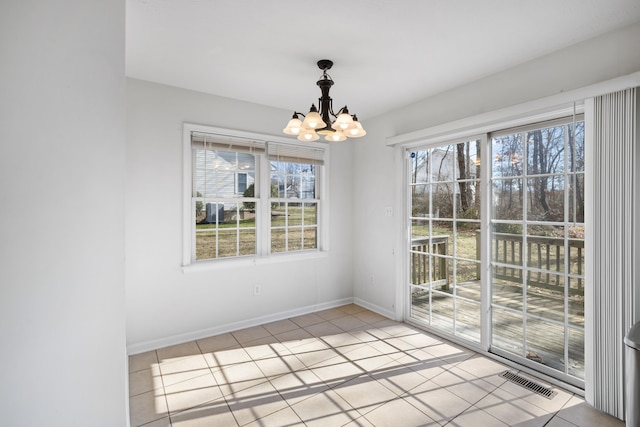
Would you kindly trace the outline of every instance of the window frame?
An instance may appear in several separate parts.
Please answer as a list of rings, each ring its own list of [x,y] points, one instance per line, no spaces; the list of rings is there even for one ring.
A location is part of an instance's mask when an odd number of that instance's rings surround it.
[[[328,197],[329,177],[329,144],[321,142],[307,143],[299,143],[288,138],[237,130],[190,123],[183,123],[183,201],[182,232],[183,236],[182,265],[183,273],[224,266],[291,261],[308,258],[327,257],[329,249],[329,202]],[[256,218],[256,254],[240,256],[196,260],[194,252],[195,242],[195,212],[192,205],[195,197],[193,193],[194,166],[192,162],[192,136],[193,132],[211,134],[223,140],[232,141],[239,138],[256,141],[265,147],[265,152],[256,154],[257,203],[261,205]],[[270,248],[270,168],[270,160],[266,150],[269,143],[299,147],[312,147],[324,150],[324,164],[317,168],[316,185],[317,191],[316,198],[321,201],[317,214],[318,240],[316,249],[271,253]],[[238,178],[236,173],[234,190],[238,190]]]
[[[273,183],[274,176],[278,183],[278,195],[270,194],[273,188],[269,187],[269,207],[272,211],[269,228],[270,248],[272,254],[291,253],[318,250],[320,243],[319,231],[321,227],[319,215],[324,202],[319,193],[321,180],[323,173],[324,155],[314,147],[307,144],[287,145],[271,143],[267,148],[270,170],[270,187]],[[308,166],[313,169],[313,197],[290,196],[287,183],[299,183],[300,190],[304,188],[303,181],[308,177],[303,166]],[[315,205],[315,223],[309,223],[305,222],[305,206]],[[279,234],[284,241],[284,249],[279,251],[273,251],[273,243],[274,233]],[[305,231],[315,234],[315,247],[305,249],[306,235]],[[300,232],[299,249],[290,249],[290,244],[295,244],[296,240],[292,237]],[[300,206],[300,224],[295,217],[289,210],[295,211],[296,204]],[[283,216],[284,222],[279,224],[279,217],[274,217],[273,208]],[[279,163],[279,168],[271,170],[272,162]],[[281,212],[283,205],[285,212]]]

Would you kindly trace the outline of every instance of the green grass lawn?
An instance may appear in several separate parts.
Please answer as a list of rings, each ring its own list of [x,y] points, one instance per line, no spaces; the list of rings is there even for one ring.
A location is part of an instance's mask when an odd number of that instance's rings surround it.
[[[233,256],[252,255],[256,253],[256,219],[252,218],[227,221],[217,224],[196,224],[196,259],[208,259]],[[317,209],[315,205],[302,207],[289,205],[287,210],[284,204],[272,208],[270,225],[271,229],[271,253],[317,248]],[[216,229],[217,235],[218,254],[216,257]]]

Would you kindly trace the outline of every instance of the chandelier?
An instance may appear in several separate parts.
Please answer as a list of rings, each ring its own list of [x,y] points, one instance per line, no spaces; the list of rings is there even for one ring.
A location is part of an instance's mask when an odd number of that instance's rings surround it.
[[[297,139],[303,141],[314,141],[319,139],[319,134],[324,135],[327,141],[344,141],[347,137],[354,138],[365,136],[366,132],[358,120],[356,115],[351,115],[348,110],[346,105],[334,113],[332,105],[332,99],[329,95],[329,91],[334,82],[326,71],[332,68],[333,64],[331,60],[324,59],[317,62],[318,67],[324,72],[317,83],[321,90],[321,96],[318,100],[319,104],[319,111],[313,103],[310,110],[306,115],[296,111],[283,131],[285,134],[297,136]],[[304,121],[300,119],[300,116],[304,117]]]

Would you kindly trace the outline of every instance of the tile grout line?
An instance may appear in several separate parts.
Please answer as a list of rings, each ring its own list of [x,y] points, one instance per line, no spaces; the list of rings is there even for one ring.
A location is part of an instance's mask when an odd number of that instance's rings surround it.
[[[430,419],[433,419],[408,399],[416,389],[448,372],[459,377],[464,381],[461,371],[457,374],[452,371],[455,367],[474,378],[481,380],[486,377],[479,377],[469,370],[478,371],[471,366],[459,366],[464,362],[468,362],[476,358],[483,358],[484,356],[471,350],[460,350],[470,356],[460,359],[457,353],[444,354],[448,349],[435,351],[443,354],[439,356],[430,352],[428,348],[449,342],[429,335],[427,331],[416,329],[409,325],[399,322],[389,326],[403,325],[408,327],[412,332],[395,329],[383,329],[388,325],[376,327],[377,322],[382,324],[387,318],[370,323],[358,317],[357,314],[366,313],[367,309],[343,311],[336,307],[329,310],[338,310],[344,314],[339,317],[324,318],[317,313],[309,313],[315,315],[322,320],[302,326],[290,318],[284,320],[291,322],[297,328],[279,333],[282,335],[290,332],[301,331],[310,336],[292,341],[301,341],[309,339],[320,343],[336,355],[332,357],[340,356],[345,361],[336,361],[335,364],[341,364],[345,363],[357,369],[358,374],[344,374],[333,380],[327,381],[316,375],[318,382],[314,380],[314,384],[322,385],[324,391],[314,391],[302,399],[297,401],[292,405],[286,399],[282,391],[272,382],[287,375],[303,372],[314,374],[314,369],[329,367],[333,364],[323,365],[332,358],[320,360],[312,364],[308,365],[300,359],[299,354],[312,354],[318,351],[314,349],[297,353],[295,349],[291,349],[270,330],[263,325],[257,325],[265,331],[268,335],[240,343],[234,332],[228,332],[240,348],[244,350],[250,361],[257,367],[261,377],[259,382],[243,389],[248,390],[254,387],[267,383],[272,387],[285,405],[281,408],[261,415],[250,422],[259,424],[260,420],[289,408],[303,424],[307,425],[303,419],[292,407],[300,403],[330,390],[336,393],[339,388],[357,378],[364,376],[396,395],[392,398],[384,400],[362,414],[351,402],[338,393],[339,398],[344,401],[349,409],[345,408],[344,411],[352,411],[359,416],[351,420],[348,424],[356,420],[361,419],[368,421],[367,415],[393,401],[402,400]],[[371,374],[370,370],[360,366],[358,361],[381,356],[386,356],[392,359],[374,369],[374,371],[388,367],[392,367],[401,359],[406,357],[421,364],[427,362],[426,356],[417,358],[416,351],[424,352],[438,362],[434,366],[442,369],[433,375],[427,376],[427,369],[423,372],[414,369],[405,361],[399,362],[398,368],[406,368],[425,380],[407,389],[402,386],[398,388],[403,392],[399,395],[389,386]],[[214,372],[214,369],[206,358],[206,354],[227,350],[235,346],[212,350],[211,352],[203,352],[203,343],[198,342],[215,336],[192,341],[201,356],[205,358],[208,374],[213,376],[214,382],[224,400],[227,411],[231,414],[237,426],[241,425],[239,419],[229,403],[228,398],[235,396],[231,388],[228,394],[223,393]],[[481,401],[492,395],[504,385],[505,381],[498,385],[491,381],[487,381],[490,387],[484,390],[481,396],[471,402],[451,391],[454,395],[470,404],[464,410],[442,421],[442,425],[448,425],[458,418],[474,408],[495,419],[504,422],[476,405]],[[350,342],[344,345],[336,344],[331,344],[321,332],[322,328],[318,327],[314,330],[313,326],[322,324],[326,323],[328,327],[335,327],[342,331],[338,334],[349,334],[356,342]],[[164,404],[166,405],[166,415],[138,426],[145,426],[166,419],[172,426],[172,416],[169,406],[166,390],[166,382],[165,375],[160,368],[159,349],[152,350],[156,360],[161,381]],[[279,350],[271,349],[273,355],[260,356],[258,351],[252,353],[246,349],[257,346],[259,340],[267,340],[263,345],[271,346],[267,341],[274,340],[273,344],[280,344],[289,354],[281,354]],[[270,359],[279,360],[286,365],[285,371],[268,376],[268,366],[257,362]],[[547,414],[551,417],[545,422],[545,426],[557,418],[570,424],[572,423],[559,415],[576,394],[570,392],[569,399],[558,409]],[[420,339],[413,340],[414,344],[407,338],[419,335],[426,336],[438,340],[432,344],[424,345]],[[207,405],[220,399],[213,400],[184,409],[173,414],[174,416],[198,407]],[[526,396],[521,396],[511,393],[508,389],[503,391],[513,396],[514,401],[526,400]],[[362,332],[367,333],[373,339],[364,341],[361,337],[353,333]],[[390,354],[374,346],[383,344],[394,350]],[[292,355],[294,359],[300,366],[293,365],[284,358]],[[357,355],[348,356],[351,351],[359,351],[363,350],[363,356]],[[548,411],[547,409],[527,400],[528,403],[544,411]],[[227,366],[233,366],[244,362],[232,360]],[[336,324],[332,320],[348,318],[353,318]],[[434,382],[438,389],[448,390],[448,386],[441,386],[436,382]],[[380,329],[380,333],[374,334],[367,332],[373,329]],[[365,324],[350,328],[349,325],[356,325],[359,321]],[[146,370],[139,369],[129,373],[129,375]],[[142,394],[133,395],[129,394],[129,399]],[[307,388],[308,384],[302,382],[303,387]],[[401,342],[407,343],[407,348],[403,349],[405,347]],[[151,394],[155,396],[155,392],[152,387]],[[224,367],[219,365],[216,372]],[[150,365],[151,373],[153,378],[153,370]],[[374,351],[376,355],[368,355]],[[390,341],[397,338],[398,342]],[[332,374],[326,378],[333,378]],[[466,379],[466,383],[473,381]],[[348,349],[353,346],[353,350]]]

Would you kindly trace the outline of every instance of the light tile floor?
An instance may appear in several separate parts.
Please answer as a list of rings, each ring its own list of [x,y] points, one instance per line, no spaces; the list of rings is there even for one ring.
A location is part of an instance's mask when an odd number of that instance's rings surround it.
[[[578,396],[556,387],[557,395],[549,400],[503,379],[499,374],[513,369],[403,323],[394,322],[356,305],[348,305],[336,308],[131,356],[129,360],[130,417],[132,427],[255,426],[450,426],[542,426],[555,427],[578,426],[625,426],[622,422],[590,407]]]

